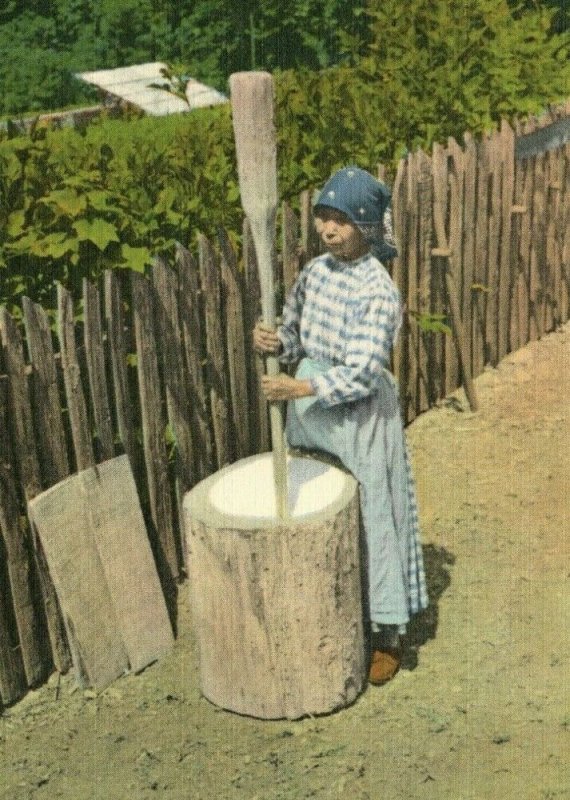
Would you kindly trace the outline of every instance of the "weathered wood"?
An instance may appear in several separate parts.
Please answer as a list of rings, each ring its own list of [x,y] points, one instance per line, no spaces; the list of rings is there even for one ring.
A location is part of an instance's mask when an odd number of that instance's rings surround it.
[[[446,151],[440,144],[434,143],[432,150],[433,198],[432,212],[433,214],[434,242],[447,241],[448,191],[448,163]],[[434,390],[439,398],[444,397],[448,393],[446,380],[449,346],[446,335],[442,334],[436,337],[434,352]],[[433,271],[432,282],[433,298],[432,302],[435,313],[448,313],[443,268],[437,268],[437,261],[436,267]],[[444,248],[439,247],[432,249],[431,255],[445,257],[452,254],[448,246]]]
[[[240,461],[196,486],[185,499],[193,616],[200,653],[201,690],[208,699],[223,708],[260,718],[297,718],[310,714],[325,713],[349,704],[362,689],[365,664],[363,641],[359,554],[358,493],[354,478],[342,472],[344,485],[334,502],[324,500],[320,511],[289,519],[285,526],[275,517],[236,516],[212,504],[210,492],[219,480],[232,478],[243,467],[271,470],[270,455]]]
[[[198,274],[198,267],[190,252],[179,244],[176,248],[176,262],[178,269],[180,284],[179,310],[188,377],[188,389],[191,400],[190,408],[192,433],[194,442],[195,472],[197,479],[203,479],[212,472],[214,463],[213,454],[213,443],[208,408],[207,392],[204,377],[204,338],[200,301],[202,296]]]
[[[547,332],[552,330],[559,322],[558,308],[559,278],[557,263],[557,245],[556,226],[558,214],[557,203],[560,187],[556,179],[556,169],[555,154],[552,150],[545,154],[546,160],[546,174],[545,237],[544,256],[545,254],[546,288],[545,326]]]
[[[420,313],[429,313],[431,309],[431,255],[432,233],[432,210],[433,197],[431,163],[430,159],[421,149],[417,154],[417,165],[419,169],[418,184],[418,247],[417,308]],[[418,414],[424,412],[436,398],[430,383],[430,368],[433,361],[433,335],[422,331],[418,338],[418,396],[416,406]]]
[[[462,304],[463,280],[462,272],[463,252],[463,204],[464,182],[463,152],[454,139],[450,138],[448,142],[448,165],[449,203],[448,244],[451,251],[452,265],[456,295],[455,299],[460,310]],[[446,394],[453,392],[461,383],[461,373],[459,352],[457,347],[451,338],[447,336],[446,343]],[[463,326],[463,321],[460,316],[454,315],[453,324]],[[447,293],[449,305],[449,291]]]
[[[44,486],[50,486],[69,475],[69,464],[66,443],[66,436],[62,418],[62,404],[60,395],[49,321],[46,313],[41,306],[24,297],[22,302],[28,352],[32,368],[31,377],[31,397],[42,480]]]
[[[283,272],[283,280],[284,294],[286,295],[294,283],[300,271],[299,244],[299,222],[297,216],[287,203],[282,203],[282,250]]]
[[[501,187],[502,173],[501,154],[499,134],[494,132],[490,140],[490,161],[491,201],[488,216],[488,254],[486,282],[488,289],[486,306],[485,329],[485,340],[486,362],[494,366],[498,361],[498,318],[499,296],[499,251],[501,216]]]
[[[521,229],[519,243],[520,275],[520,295],[519,312],[521,345],[526,344],[530,339],[530,329],[533,311],[531,300],[531,284],[530,251],[532,239],[532,220],[533,216],[532,201],[534,182],[534,165],[532,160],[523,160],[522,165],[523,175],[522,202],[527,208],[527,212],[521,222]]]
[[[179,578],[179,555],[173,522],[173,513],[169,481],[166,442],[166,420],[163,408],[154,321],[154,307],[150,283],[143,275],[132,272],[131,277],[134,323],[137,354],[137,372],[141,410],[144,456],[151,518],[154,529],[153,538],[159,549],[160,564],[166,564],[171,578]]]
[[[418,187],[419,181],[418,154],[409,154],[407,159],[409,176],[407,200],[407,214],[409,218],[409,226],[408,230],[409,244],[407,255],[407,294],[409,310],[418,313],[418,244],[419,228]],[[409,339],[408,356],[409,360],[408,381],[406,396],[410,401],[406,408],[406,421],[411,422],[418,414],[418,365],[420,332],[417,324],[411,323],[409,330]]]
[[[125,452],[128,456],[135,476],[139,475],[138,467],[140,460],[136,443],[135,424],[135,416],[132,401],[130,397],[127,368],[128,347],[126,333],[125,317],[119,277],[115,271],[107,270],[104,274],[104,310],[107,340],[113,381],[113,387],[114,407],[119,437]]]
[[[173,643],[172,633],[127,455],[122,455],[68,478],[30,501],[30,513],[43,544],[65,619],[75,645],[74,662],[82,684],[101,689],[128,670],[138,671],[168,651]]]
[[[207,357],[207,371],[210,405],[216,451],[216,462],[218,469],[231,462],[233,457],[231,411],[229,401],[229,385],[227,375],[226,355],[224,346],[225,338],[222,326],[220,282],[220,273],[213,248],[205,236],[199,235],[199,265],[205,308],[206,349]]]
[[[102,325],[99,288],[84,278],[83,284],[84,322],[84,337],[87,367],[96,437],[98,460],[106,460],[112,458],[114,454],[114,442],[111,413],[109,401]]]
[[[181,531],[182,519],[182,499],[186,491],[196,482],[193,473],[194,452],[190,411],[191,401],[185,365],[178,307],[179,283],[177,273],[161,257],[154,260],[152,272],[152,282],[155,292],[155,317],[157,342],[159,349],[166,399],[167,417],[174,450],[175,487],[176,491],[178,528]]]
[[[25,518],[22,518],[17,493],[17,476],[14,469],[15,461],[9,434],[11,427],[8,411],[8,381],[3,375],[0,379],[0,536],[7,561],[7,568],[22,660],[28,686],[38,685],[49,675],[50,655],[43,640],[43,629],[35,607],[34,579],[32,554],[29,549],[29,543],[26,539]]]
[[[570,143],[559,153],[559,175],[560,185],[565,188],[560,195],[560,210],[557,231],[560,266],[560,297],[559,301],[562,320],[570,318],[570,204],[568,195],[570,183]]]
[[[226,232],[220,228],[219,239],[221,254],[221,276],[224,298],[226,329],[226,342],[233,425],[235,433],[234,445],[236,458],[242,458],[250,454],[249,401],[247,380],[246,349],[244,321],[244,306],[243,302],[244,288],[243,279],[238,271],[236,255]]]
[[[14,321],[3,306],[0,310],[0,328],[4,366],[9,377],[9,412],[14,456],[23,496],[26,501],[37,495],[42,489],[39,463],[36,448],[36,434],[33,424],[32,406],[30,401],[22,341],[20,334]],[[33,540],[32,532],[27,527],[24,534],[30,543],[29,549],[34,555],[34,567],[37,571],[45,611],[48,633],[54,664],[59,671],[64,672],[69,668],[69,654],[58,608],[53,585],[42,558],[42,551]]]
[[[8,583],[8,578],[5,564],[0,561],[0,710],[3,704],[8,706],[21,698],[26,692],[27,684],[21,652],[15,631],[15,622],[13,622],[13,611]]]
[[[486,361],[485,342],[485,324],[487,296],[491,290],[487,283],[488,240],[489,188],[489,175],[490,143],[489,136],[484,135],[478,144],[477,175],[477,217],[475,235],[475,251],[477,255],[474,268],[472,351],[473,374],[477,376],[483,372]]]
[[[498,142],[500,146],[502,179],[501,188],[501,219],[499,257],[499,274],[497,322],[497,359],[502,360],[508,351],[508,342],[510,311],[510,303],[512,280],[511,257],[511,228],[512,220],[511,211],[514,194],[514,132],[504,119],[501,123],[500,136]]]
[[[268,409],[268,405],[260,388],[260,377],[264,374],[263,359],[255,353],[252,346],[248,349],[248,395],[250,399],[250,429],[252,437],[252,452],[264,452],[270,449],[270,439]],[[245,219],[243,229],[243,256],[245,277],[247,293],[247,301],[245,311],[247,336],[251,338],[253,329],[260,316],[260,292],[255,253],[248,223]]]
[[[452,262],[449,260],[445,273],[445,277],[448,301],[451,313],[452,330],[456,345],[460,363],[464,390],[468,400],[471,411],[477,411],[479,406],[475,387],[471,375],[468,352],[463,335],[463,327],[460,315],[460,308],[458,296],[457,286],[452,273]]]
[[[72,295],[59,283],[57,289],[58,317],[58,333],[68,412],[74,447],[75,459],[78,470],[83,470],[95,464],[92,437],[76,348]]]
[[[0,332],[3,358],[5,370],[10,379],[9,399],[14,441],[14,452],[22,485],[26,498],[31,498],[42,490],[39,464],[36,449],[36,435],[33,424],[33,417],[28,388],[28,382],[21,335],[14,321],[3,305],[0,309]]]
[[[406,161],[402,158],[398,165],[392,193],[392,206],[394,229],[397,244],[398,254],[392,263],[392,278],[401,291],[403,305],[407,302],[404,293],[406,282],[404,276],[404,267],[406,255],[405,246],[406,241],[405,228],[405,206],[407,175]],[[393,358],[394,374],[398,383],[402,387],[406,385],[405,374],[405,344],[407,337],[407,328],[408,324],[407,315],[404,315],[404,322],[394,350]],[[404,393],[400,390],[400,396]]]
[[[554,287],[555,325],[560,325],[567,319],[563,298],[563,261],[562,256],[564,241],[564,207],[566,200],[566,190],[564,156],[563,149],[550,153],[550,211],[548,216],[553,222],[547,233],[547,241],[551,243],[554,275]]]
[[[457,284],[455,274],[457,267],[457,258],[452,248],[449,248],[445,226],[445,218],[443,214],[444,204],[442,198],[441,182],[436,192],[434,186],[434,227],[438,246],[442,251],[450,250],[450,255],[443,260],[444,282],[446,290],[446,299],[451,315],[451,325],[459,363],[465,392],[472,412],[478,409],[478,403],[475,388],[473,384],[469,354],[464,338]],[[452,208],[451,217],[454,213]]]
[[[531,340],[541,338],[545,331],[546,279],[546,256],[545,249],[546,222],[545,218],[546,204],[546,178],[545,174],[546,158],[545,154],[540,154],[534,160],[534,177],[532,205],[533,209],[532,224],[532,234],[530,252],[530,289],[531,311],[530,336]]]
[[[463,214],[463,291],[461,312],[463,323],[463,329],[471,370],[473,375],[472,350],[472,322],[473,310],[472,306],[475,263],[477,256],[475,249],[475,232],[477,215],[476,198],[476,162],[477,154],[475,140],[467,133],[464,137],[464,191]]]
[[[522,274],[519,249],[520,245],[521,227],[524,215],[513,211],[514,205],[511,209],[511,287],[509,333],[509,348],[511,352],[521,347],[522,335],[522,321],[520,312],[523,289],[522,284],[523,275]],[[523,191],[523,172],[522,163],[514,161],[514,176],[513,195],[515,204],[519,202]]]

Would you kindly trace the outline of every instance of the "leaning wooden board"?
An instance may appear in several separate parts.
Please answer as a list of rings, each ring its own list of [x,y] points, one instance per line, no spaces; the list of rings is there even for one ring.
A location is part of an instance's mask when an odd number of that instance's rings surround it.
[[[68,632],[79,683],[101,689],[125,672],[140,670],[167,652],[173,644],[173,634],[150,547],[128,457],[123,455],[83,471],[55,485],[29,502],[29,512],[43,545]]]

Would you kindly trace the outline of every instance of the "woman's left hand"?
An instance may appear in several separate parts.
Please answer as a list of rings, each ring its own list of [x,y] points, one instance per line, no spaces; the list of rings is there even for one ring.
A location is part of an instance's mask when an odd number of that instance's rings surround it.
[[[267,400],[271,402],[290,400],[313,395],[314,393],[309,381],[296,379],[284,373],[280,373],[274,376],[265,375],[261,377],[261,388]]]

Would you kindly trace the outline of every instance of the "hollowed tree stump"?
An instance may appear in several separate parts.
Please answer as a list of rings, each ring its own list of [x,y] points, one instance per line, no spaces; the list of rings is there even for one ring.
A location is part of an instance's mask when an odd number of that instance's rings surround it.
[[[357,484],[350,474],[312,458],[296,457],[289,459],[289,519],[285,522],[276,519],[271,454],[243,459],[201,482],[185,496],[184,507],[193,616],[200,652],[201,689],[205,697],[220,707],[259,718],[295,718],[332,711],[352,703],[362,688],[365,670],[359,548],[359,509]]]

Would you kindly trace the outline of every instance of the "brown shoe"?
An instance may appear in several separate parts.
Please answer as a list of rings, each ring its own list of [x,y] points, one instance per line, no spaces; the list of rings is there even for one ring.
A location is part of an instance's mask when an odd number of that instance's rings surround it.
[[[381,650],[374,649],[372,652],[369,675],[369,682],[374,685],[382,685],[388,682],[395,676],[399,669],[401,661],[401,654],[399,649],[393,648],[385,648]]]

